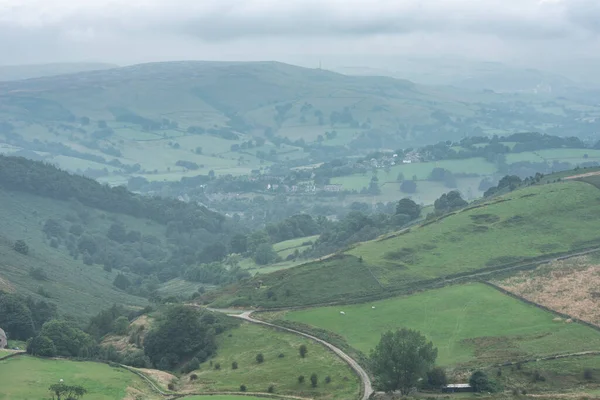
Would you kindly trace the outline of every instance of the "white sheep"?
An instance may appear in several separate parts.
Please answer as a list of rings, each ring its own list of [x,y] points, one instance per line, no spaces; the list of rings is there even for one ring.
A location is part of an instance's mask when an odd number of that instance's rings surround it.
[[[345,315],[345,312],[344,311],[340,311],[341,316],[342,315]]]

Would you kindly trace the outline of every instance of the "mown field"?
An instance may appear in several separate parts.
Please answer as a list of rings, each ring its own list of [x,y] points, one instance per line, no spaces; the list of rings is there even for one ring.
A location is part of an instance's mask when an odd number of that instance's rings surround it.
[[[219,345],[216,357],[202,364],[199,370],[194,372],[199,377],[194,381],[190,381],[188,375],[182,378],[184,392],[240,391],[240,385],[246,385],[248,392],[267,392],[269,386],[273,385],[275,393],[296,395],[304,397],[347,400],[356,396],[360,389],[358,379],[354,373],[342,360],[319,344],[294,334],[286,333],[247,323],[232,330],[226,335],[219,335]],[[317,388],[311,388],[310,377],[314,372],[318,375],[319,381]],[[307,346],[309,352],[304,359],[299,356],[299,347],[303,344]],[[264,355],[264,363],[258,363],[255,356],[260,353]],[[301,375],[305,376],[305,383],[299,383],[297,379]],[[232,362],[238,362],[238,369],[232,369]],[[328,375],[331,379],[330,383],[324,382]],[[216,364],[220,364],[220,369],[215,368]]]
[[[407,234],[384,240],[362,243],[347,253],[362,258],[383,286],[392,287],[410,282],[435,278],[484,268],[497,266],[548,254],[572,251],[600,243],[600,235],[596,229],[600,216],[599,191],[592,186],[577,182],[566,182],[525,188],[493,200],[486,206],[463,211],[432,224],[414,228]]]
[[[438,364],[446,366],[486,365],[560,353],[566,353],[595,350],[600,346],[600,333],[583,325],[554,321],[555,315],[519,301],[483,284],[472,284],[451,286],[423,292],[409,296],[362,304],[317,308],[286,312],[285,319],[328,330],[344,337],[351,346],[367,354],[374,348],[383,332],[404,327],[419,330],[431,340],[438,349]],[[342,309],[346,315],[339,314]]]
[[[95,400],[115,400],[129,398],[157,399],[158,397],[150,391],[146,383],[138,376],[124,369],[111,367],[105,364],[90,362],[80,362],[63,360],[40,359],[27,356],[20,356],[11,359],[0,361],[0,399],[13,400],[48,399],[52,397],[47,388],[63,379],[67,385],[78,385],[84,387],[88,392],[84,399]]]
[[[143,306],[147,303],[145,299],[129,295],[115,288],[112,283],[119,271],[106,272],[100,265],[86,266],[81,259],[75,260],[69,255],[65,247],[51,248],[42,229],[47,218],[62,220],[67,216],[76,213],[78,207],[71,203],[48,199],[19,192],[11,192],[0,190],[0,218],[2,222],[0,229],[0,290],[15,291],[24,296],[31,295],[39,299],[38,291],[41,286],[49,295],[49,300],[57,304],[61,312],[84,319],[115,303],[132,306]],[[97,211],[81,206],[91,217],[85,229],[92,232],[106,232],[115,219],[122,221],[130,228],[161,237],[165,229],[150,221]],[[12,247],[14,240],[24,239],[30,248],[30,253],[26,256],[16,252]],[[29,275],[30,268],[41,268],[49,278],[43,281],[34,279]]]

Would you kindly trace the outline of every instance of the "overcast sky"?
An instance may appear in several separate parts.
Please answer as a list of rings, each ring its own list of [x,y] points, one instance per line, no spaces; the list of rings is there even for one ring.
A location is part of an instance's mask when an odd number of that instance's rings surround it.
[[[567,65],[575,59],[600,55],[600,0],[0,0],[0,65],[28,63],[75,61],[104,61],[122,64],[179,59],[238,60],[277,60],[308,65],[316,63],[321,58],[325,64],[344,65],[348,64],[377,66],[386,60],[409,55],[450,55],[540,66],[562,62]]]

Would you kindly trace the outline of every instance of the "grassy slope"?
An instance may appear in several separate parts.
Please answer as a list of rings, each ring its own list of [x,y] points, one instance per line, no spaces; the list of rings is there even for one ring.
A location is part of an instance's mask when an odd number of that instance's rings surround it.
[[[346,301],[366,295],[380,294],[387,289],[403,290],[414,289],[418,282],[504,265],[520,260],[574,250],[599,244],[600,236],[597,230],[600,214],[599,191],[592,186],[579,182],[561,182],[554,184],[528,187],[491,200],[479,207],[456,213],[436,222],[412,228],[406,233],[360,244],[346,253],[321,262],[317,261],[267,275],[262,275],[263,289],[255,290],[255,281],[230,290],[216,303],[222,305],[232,301],[249,304],[271,307],[322,303],[332,301]]]
[[[68,384],[83,386],[88,392],[84,399],[95,400],[111,400],[124,399],[130,387],[130,393],[140,393],[144,399],[153,399],[157,397],[149,391],[146,383],[139,377],[124,369],[113,368],[105,364],[89,362],[79,362],[63,360],[53,360],[33,358],[28,356],[21,356],[0,362],[0,399],[21,400],[49,398],[50,394],[47,389],[50,385],[58,383],[61,378]]]
[[[246,385],[249,392],[266,392],[269,386],[273,384],[276,393],[330,399],[351,399],[359,390],[359,381],[353,372],[343,361],[320,345],[299,336],[245,323],[230,332],[231,336],[227,335],[220,335],[217,355],[211,363],[220,363],[222,369],[216,370],[207,363],[202,364],[200,370],[195,372],[199,380],[191,382],[186,377],[182,380],[188,382],[183,390],[196,392],[205,391],[238,391],[242,384]],[[309,379],[312,373],[317,373],[320,382],[317,388],[311,388]],[[308,347],[308,355],[304,359],[299,356],[298,348],[302,343]],[[265,361],[261,364],[256,363],[257,353],[263,353]],[[297,379],[302,374],[307,379],[303,384],[299,384]],[[238,362],[238,369],[234,371],[231,367],[233,361]],[[331,376],[331,383],[327,384],[324,381],[326,376]],[[284,358],[279,358],[278,354],[284,354]]]
[[[436,223],[414,229],[408,234],[385,240],[364,243],[351,250],[349,254],[362,258],[382,283],[391,287],[413,281],[435,278],[501,264],[551,253],[565,252],[585,246],[587,242],[600,240],[596,227],[600,218],[600,204],[597,199],[599,192],[592,186],[577,182],[566,182],[555,184],[531,187],[513,192],[499,199],[494,199],[490,205],[480,208],[463,211]]]
[[[73,204],[17,192],[0,191],[0,218],[2,222],[0,226],[0,289],[11,291],[15,290],[20,294],[37,296],[36,291],[41,285],[51,296],[51,301],[58,305],[61,312],[83,318],[95,313],[115,303],[126,305],[141,306],[147,303],[145,299],[132,296],[116,289],[112,283],[118,271],[106,272],[100,265],[86,266],[81,259],[74,261],[63,246],[57,249],[51,248],[42,230],[43,225],[48,218],[63,219],[67,215],[74,213]],[[122,221],[130,229],[135,229],[147,234],[162,236],[165,229],[154,222],[87,209],[93,217],[86,230],[105,233],[113,222],[112,218]],[[29,255],[25,256],[12,250],[12,243],[18,239],[23,239],[28,243],[31,250]],[[49,281],[37,281],[30,277],[29,270],[34,267],[43,269],[49,277]]]
[[[552,314],[521,302],[482,284],[466,284],[423,292],[410,296],[356,305],[319,308],[288,312],[285,318],[325,329],[342,335],[351,346],[367,353],[377,344],[380,334],[390,329],[405,327],[419,330],[432,340],[439,351],[439,364],[447,366],[465,364],[486,364],[516,360],[527,357],[592,350],[596,350],[600,344],[600,333],[582,325],[554,321]],[[341,309],[346,315],[340,314]]]

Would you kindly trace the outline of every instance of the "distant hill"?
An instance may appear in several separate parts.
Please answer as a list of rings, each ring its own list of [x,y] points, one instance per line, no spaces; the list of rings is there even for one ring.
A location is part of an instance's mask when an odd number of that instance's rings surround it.
[[[598,222],[598,188],[587,183],[571,181],[545,184],[529,186],[483,202],[409,229],[354,246],[348,250],[324,259],[256,278],[246,284],[229,288],[215,302],[219,305],[249,305],[266,307],[293,306],[334,302],[351,302],[388,296],[443,285],[448,280],[454,280],[477,273],[494,271],[540,259],[549,258],[600,246],[600,236],[595,227]]]
[[[487,89],[502,93],[529,93],[536,94],[553,93],[557,95],[563,95],[580,85],[562,75],[536,69],[512,66],[499,62],[489,62],[475,61],[458,58],[438,57],[428,58],[406,58],[390,60],[385,63],[385,67],[378,68],[358,67],[349,66],[334,68],[337,72],[353,75],[385,76],[408,79],[417,83],[435,85],[448,85],[463,89],[479,91]]]
[[[13,65],[5,66],[0,66],[0,81],[10,81],[27,79],[75,73],[79,72],[98,70],[103,70],[117,67],[117,65],[105,63],[52,63],[50,64]]]
[[[579,101],[554,96],[552,92],[500,94],[490,91],[417,84],[407,80],[372,76],[350,76],[319,69],[310,69],[274,62],[217,62],[184,61],[146,64],[0,83],[0,144],[8,144],[12,151],[23,149],[37,152],[38,157],[69,170],[112,183],[123,184],[135,173],[151,180],[178,180],[182,177],[210,173],[244,175],[276,163],[289,162],[295,166],[316,164],[335,156],[365,155],[373,150],[406,148],[464,137],[534,131],[559,135],[567,134],[586,138],[597,131],[595,120],[600,110],[583,95]]]

